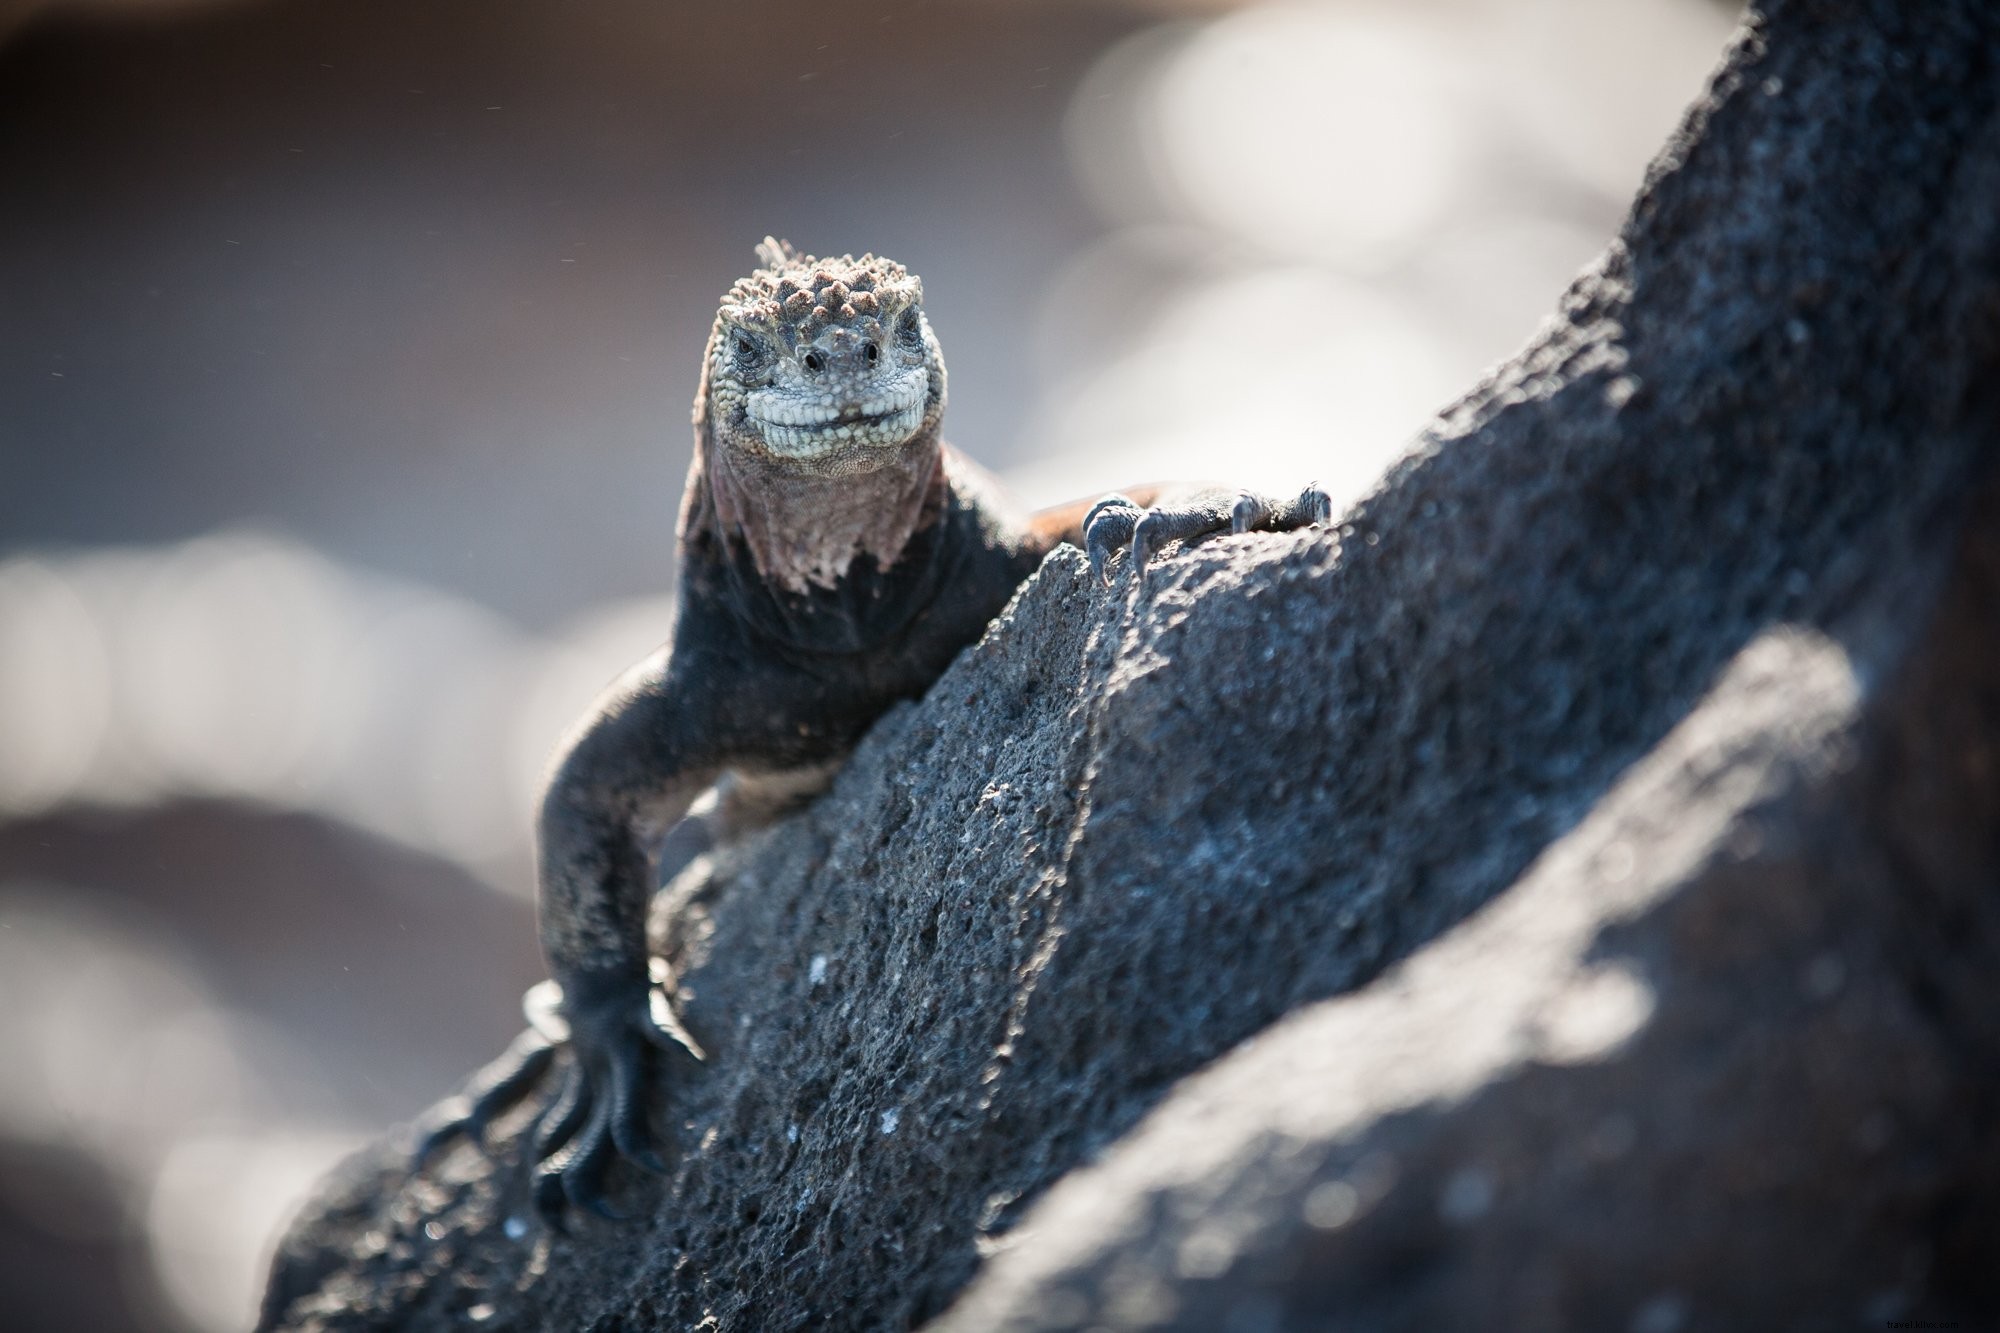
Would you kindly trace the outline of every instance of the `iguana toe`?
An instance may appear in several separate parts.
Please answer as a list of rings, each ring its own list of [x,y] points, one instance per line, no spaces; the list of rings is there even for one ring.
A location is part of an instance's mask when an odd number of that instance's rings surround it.
[[[1112,581],[1107,568],[1111,554],[1126,547],[1132,542],[1135,529],[1144,511],[1129,498],[1121,494],[1111,494],[1096,502],[1086,516],[1083,524],[1086,548],[1093,575],[1108,587]]]
[[[1154,554],[1171,541],[1188,539],[1224,530],[1230,526],[1234,506],[1218,496],[1203,496],[1183,505],[1161,506],[1150,510],[1139,520],[1132,541],[1132,569],[1142,573]]]
[[[535,1160],[546,1161],[560,1153],[575,1137],[583,1127],[591,1110],[591,1099],[589,1086],[573,1063],[566,1070],[556,1097],[548,1104],[528,1138]]]
[[[529,1094],[554,1060],[554,1046],[533,1030],[523,1032],[500,1057],[475,1076],[464,1092],[441,1106],[442,1119],[421,1136],[410,1158],[412,1170],[419,1169],[442,1146],[461,1135],[481,1143],[491,1122]]]

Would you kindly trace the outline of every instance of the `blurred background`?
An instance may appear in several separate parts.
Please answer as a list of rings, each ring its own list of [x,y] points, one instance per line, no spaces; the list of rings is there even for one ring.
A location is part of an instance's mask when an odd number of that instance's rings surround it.
[[[665,636],[689,399],[714,302],[769,231],[822,254],[876,249],[919,271],[952,372],[951,439],[1045,504],[1156,476],[1214,476],[1291,489],[1317,477],[1343,502],[1363,490],[1432,414],[1521,344],[1614,231],[1647,162],[1712,69],[1736,16],[1718,0],[1333,0],[1253,4],[881,0],[703,5],[402,0],[0,2],[0,1329],[220,1330],[249,1324],[273,1232],[336,1157],[445,1093],[514,1034],[521,990],[538,978],[527,842],[540,762],[598,686]]]

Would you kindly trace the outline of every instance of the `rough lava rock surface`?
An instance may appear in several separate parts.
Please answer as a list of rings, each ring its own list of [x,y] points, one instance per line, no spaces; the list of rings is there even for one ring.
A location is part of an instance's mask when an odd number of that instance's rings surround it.
[[[656,934],[707,1062],[674,1061],[657,1089],[671,1177],[618,1176],[615,1195],[638,1219],[549,1234],[529,1221],[516,1115],[485,1152],[464,1144],[413,1175],[396,1140],[347,1163],[280,1242],[263,1320],[267,1328],[907,1328],[1241,1328],[1841,1326],[1939,1311],[1994,1314],[1996,1003],[2000,971],[1995,505],[1974,508],[2000,424],[2000,13],[1990,4],[1775,0],[1761,7],[1647,183],[1620,237],[1528,350],[1453,408],[1333,533],[1212,540],[1105,594],[1064,549],[924,699],[883,719],[825,799],[746,844],[695,864],[661,898]]]
[[[1361,992],[1307,1008],[1186,1082],[1096,1165],[1073,1171],[1030,1216],[938,1330],[1638,1329],[1983,1326],[2000,1307],[2000,1038],[1991,1017],[2000,947],[2000,492],[1993,494],[1940,602],[1923,586],[1842,622],[1837,636],[1789,625],[1766,632],[1741,653],[1703,704],[1495,903]]]

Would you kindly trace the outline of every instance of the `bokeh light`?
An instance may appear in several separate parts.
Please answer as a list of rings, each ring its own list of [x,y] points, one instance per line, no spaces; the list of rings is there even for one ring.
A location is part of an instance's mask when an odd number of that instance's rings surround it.
[[[112,915],[72,886],[0,882],[0,1006],[10,1013],[33,1012],[34,1024],[0,1024],[0,1134],[50,1153],[79,1150],[101,1164],[130,1225],[152,1238],[151,1265],[101,1278],[132,1287],[135,1300],[189,1329],[242,1328],[258,1295],[260,1258],[273,1230],[319,1175],[360,1142],[356,1134],[287,1121],[268,1078],[273,1066],[257,1058],[256,1020],[232,1011],[208,990],[195,960],[162,948],[142,923]]]
[[[46,561],[19,557],[0,562],[0,689],[0,767],[0,811],[29,812],[51,807],[71,797],[93,764],[110,722],[108,660],[98,625],[75,588]]]
[[[1433,30],[1437,18],[1413,7],[1282,4],[1247,9],[1196,31],[1149,72],[1138,130],[1148,141],[1147,161],[1158,163],[1176,205],[1223,236],[1248,242],[1285,263],[1322,255],[1350,269],[1384,262],[1414,246],[1453,200],[1477,126],[1458,52]]]
[[[631,599],[582,611],[575,626],[548,636],[532,633],[463,598],[343,566],[273,533],[235,531],[166,547],[14,559],[0,566],[0,733],[11,761],[0,772],[0,817],[29,815],[63,801],[131,805],[197,797],[229,797],[324,814],[463,865],[506,891],[525,892],[533,805],[550,752],[566,727],[617,674],[664,639],[672,620],[672,598]]]
[[[1029,429],[1014,476],[1037,502],[1153,478],[1194,475],[1287,492],[1317,478],[1342,506],[1357,498],[1436,412],[1530,336],[1568,282],[1601,251],[1644,167],[1716,61],[1732,19],[1720,6],[1677,0],[1377,3],[1372,0],[1284,0],[1144,30],[1106,51],[1078,86],[1065,123],[1066,146],[1081,185],[1111,230],[1062,269],[1043,300],[1040,361],[1053,381]]]

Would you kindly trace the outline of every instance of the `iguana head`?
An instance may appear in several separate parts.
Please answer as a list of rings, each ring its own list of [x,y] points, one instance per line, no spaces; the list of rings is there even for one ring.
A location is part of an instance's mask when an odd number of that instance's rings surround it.
[[[819,259],[769,237],[757,250],[763,267],[735,283],[722,300],[707,348],[702,385],[695,407],[697,434],[758,470],[803,477],[839,477],[874,471],[906,456],[910,445],[935,439],[945,404],[946,382],[942,357],[922,311],[922,283],[897,263],[871,255]]]

